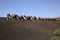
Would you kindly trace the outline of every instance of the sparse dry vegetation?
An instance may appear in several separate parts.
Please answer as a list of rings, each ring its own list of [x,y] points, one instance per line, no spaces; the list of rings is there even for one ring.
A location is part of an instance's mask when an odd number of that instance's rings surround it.
[[[54,36],[49,40],[60,40],[60,29],[56,29],[53,33]]]

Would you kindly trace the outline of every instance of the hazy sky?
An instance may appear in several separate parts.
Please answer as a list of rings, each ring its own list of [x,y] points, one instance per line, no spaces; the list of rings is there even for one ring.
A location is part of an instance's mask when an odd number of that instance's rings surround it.
[[[8,13],[12,14],[16,13],[14,14],[21,15],[26,15],[35,16],[39,17],[37,16],[42,17],[56,17],[60,16],[60,0],[0,0],[0,17],[3,17],[7,15]]]

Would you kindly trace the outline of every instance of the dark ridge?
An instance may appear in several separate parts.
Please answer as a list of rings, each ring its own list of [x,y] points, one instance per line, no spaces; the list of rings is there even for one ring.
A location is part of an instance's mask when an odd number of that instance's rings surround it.
[[[6,19],[8,17],[0,17],[0,19]]]

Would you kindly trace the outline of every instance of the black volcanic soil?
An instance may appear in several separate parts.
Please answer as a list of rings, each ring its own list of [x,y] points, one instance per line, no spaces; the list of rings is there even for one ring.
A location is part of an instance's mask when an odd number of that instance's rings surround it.
[[[12,19],[6,20],[6,18],[0,17],[0,40],[49,40],[53,35],[53,31],[56,29],[60,28],[60,22],[56,21],[28,21],[24,20],[26,21],[21,21],[16,19]]]

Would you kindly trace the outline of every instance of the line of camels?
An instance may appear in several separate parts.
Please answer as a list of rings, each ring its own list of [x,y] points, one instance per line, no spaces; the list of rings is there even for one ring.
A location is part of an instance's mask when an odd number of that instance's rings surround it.
[[[55,19],[57,18],[43,18],[34,16],[30,16],[22,15],[24,16],[19,16],[15,14],[9,15],[11,14],[7,14],[7,19],[13,18],[16,19],[21,20],[19,21],[24,20],[22,21],[26,20],[29,21],[27,20],[31,21],[35,20],[46,21],[59,21]]]

